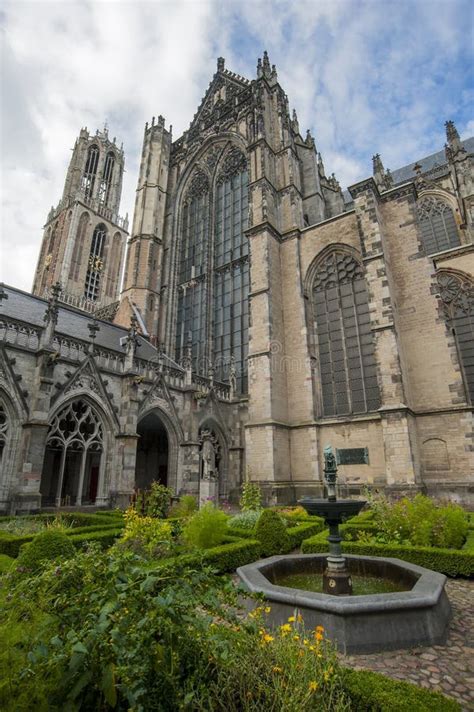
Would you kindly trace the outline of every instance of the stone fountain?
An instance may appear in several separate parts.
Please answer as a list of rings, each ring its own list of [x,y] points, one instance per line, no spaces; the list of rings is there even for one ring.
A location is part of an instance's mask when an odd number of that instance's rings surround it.
[[[346,517],[357,515],[365,504],[363,500],[338,500],[336,495],[337,467],[332,449],[328,446],[324,452],[324,474],[327,486],[327,499],[305,498],[299,501],[309,514],[323,517],[329,527],[329,554],[297,554],[273,556],[238,568],[237,573],[244,588],[248,591],[262,595],[271,607],[267,622],[271,627],[285,624],[290,616],[301,616],[307,630],[322,624],[328,637],[342,653],[368,653],[427,645],[442,645],[446,640],[451,613],[451,607],[445,591],[446,576],[399,559],[382,557],[342,555],[339,525]],[[364,577],[376,576],[396,584],[395,592],[352,595],[352,574]],[[284,585],[285,577],[299,573],[323,578],[323,593]],[[243,604],[251,609],[255,604],[254,599],[244,598]]]
[[[297,502],[311,515],[315,515],[323,517],[329,529],[328,541],[329,545],[329,554],[327,558],[327,567],[323,574],[323,592],[332,595],[352,595],[352,581],[346,558],[342,555],[341,546],[342,538],[339,531],[339,525],[349,517],[357,515],[366,503],[366,500],[338,500],[336,495],[337,473],[337,464],[330,445],[324,448],[324,476],[327,488],[327,499],[303,498]]]

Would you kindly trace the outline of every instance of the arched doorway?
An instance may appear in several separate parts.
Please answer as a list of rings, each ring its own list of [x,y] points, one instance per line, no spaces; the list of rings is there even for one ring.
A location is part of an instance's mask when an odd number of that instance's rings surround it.
[[[64,406],[54,417],[48,431],[40,491],[43,505],[67,506],[72,505],[95,504],[100,479],[104,441],[104,431],[102,421],[95,409],[87,400],[77,399]]]
[[[155,411],[145,416],[138,424],[137,431],[139,438],[137,445],[135,480],[135,488],[139,490],[148,489],[154,480],[168,487],[168,465],[169,443],[167,430],[161,418]]]

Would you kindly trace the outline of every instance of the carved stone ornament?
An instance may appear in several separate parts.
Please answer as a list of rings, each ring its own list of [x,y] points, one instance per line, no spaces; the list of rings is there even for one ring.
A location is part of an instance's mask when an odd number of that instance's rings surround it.
[[[228,180],[233,176],[247,169],[247,160],[243,153],[237,147],[233,147],[228,150],[221,169],[219,173],[218,183],[224,182]]]
[[[440,271],[437,275],[437,279],[439,290],[439,294],[446,317],[450,319],[460,315],[465,315],[474,314],[474,282],[466,276],[457,273],[446,271]]]
[[[187,189],[186,194],[185,202],[191,202],[195,198],[199,197],[204,194],[209,192],[209,181],[207,176],[201,169],[197,168],[194,172],[191,179]]]
[[[321,291],[330,288],[335,287],[340,284],[363,278],[364,276],[364,268],[349,254],[341,252],[332,252],[319,266],[314,277],[313,288],[314,291]]]

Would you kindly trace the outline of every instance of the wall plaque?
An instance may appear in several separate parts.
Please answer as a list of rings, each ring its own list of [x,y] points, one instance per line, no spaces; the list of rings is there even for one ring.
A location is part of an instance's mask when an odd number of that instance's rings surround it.
[[[336,461],[338,465],[368,464],[369,462],[368,447],[363,448],[352,448],[336,449]]]

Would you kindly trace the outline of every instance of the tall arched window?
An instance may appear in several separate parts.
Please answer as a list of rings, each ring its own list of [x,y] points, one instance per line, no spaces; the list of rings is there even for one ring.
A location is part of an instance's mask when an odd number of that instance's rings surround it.
[[[92,239],[85,284],[85,289],[84,293],[86,298],[92,301],[97,301],[99,294],[100,281],[103,270],[103,258],[105,243],[107,232],[105,225],[101,223],[96,226],[93,234]]]
[[[440,296],[443,306],[444,313],[448,327],[453,333],[466,391],[466,399],[474,405],[474,280],[463,274],[444,270],[439,272],[437,276]]]
[[[367,290],[363,267],[348,253],[341,251],[332,251],[319,265],[314,275],[312,287],[312,304],[318,344],[323,415],[330,416],[367,412],[379,408],[380,404],[373,339],[371,331]]]
[[[247,227],[248,213],[248,177],[246,159],[240,151],[233,149],[228,154],[217,180],[215,207],[214,262],[213,344],[213,357],[216,368],[216,376],[219,380],[228,381],[230,373],[231,356],[235,361],[237,390],[244,393],[247,389],[247,375],[246,362],[248,351],[248,303],[249,281],[248,242],[244,232]]]
[[[112,185],[112,181],[115,158],[113,152],[108,152],[106,156],[102,178],[99,188],[99,203],[102,205],[107,206],[109,202],[110,193]]]
[[[453,212],[449,205],[433,196],[429,195],[421,199],[417,205],[418,219],[420,227],[422,243],[426,254],[431,254],[457,246],[461,243],[460,242],[458,230]]]
[[[83,213],[80,217],[75,239],[73,253],[70,266],[69,279],[73,280],[77,280],[79,276],[82,259],[83,247],[86,236],[86,233],[89,222],[89,213]]]
[[[99,156],[99,149],[97,145],[94,144],[89,147],[84,171],[81,182],[82,189],[86,198],[89,198],[93,196],[94,184],[97,171]]]
[[[44,504],[56,503],[56,506],[86,503],[95,503],[99,484],[101,460],[104,442],[104,432],[102,422],[94,408],[84,399],[76,399],[65,406],[54,416],[48,432],[45,457],[41,482],[42,500]]]
[[[207,321],[207,295],[208,291],[207,258],[209,235],[209,200],[210,194],[208,177],[199,169],[194,173],[184,199],[181,226],[181,240],[178,269],[178,304],[176,342],[176,355],[178,360],[184,358],[187,340],[191,337],[192,343],[193,368],[198,372],[202,372],[206,355]]]
[[[230,379],[232,358],[235,365],[237,391],[245,392],[247,388],[248,312],[249,274],[247,238],[244,233],[247,227],[248,211],[248,178],[246,157],[235,147],[230,147],[220,163],[217,159],[220,149],[206,157],[206,164],[215,173],[211,190],[208,178],[202,170],[198,168],[184,197],[181,224],[181,242],[178,267],[178,281],[179,289],[177,322],[176,355],[178,360],[184,358],[187,339],[192,339],[193,368],[198,372],[206,374],[209,360],[213,362],[215,379],[226,381]]]

